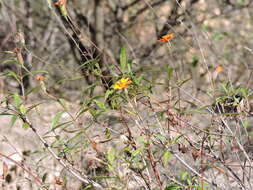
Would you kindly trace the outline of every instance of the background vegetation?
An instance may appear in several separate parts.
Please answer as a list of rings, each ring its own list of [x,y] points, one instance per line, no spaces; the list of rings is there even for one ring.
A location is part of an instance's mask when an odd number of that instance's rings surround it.
[[[252,189],[252,152],[252,84],[253,2],[249,0],[97,0],[43,0],[39,1],[21,0],[0,0],[0,45],[1,49],[0,58],[0,133],[0,169],[2,189],[54,189],[58,190],[111,189],[147,190],[163,189],[167,190],[184,189],[225,189]],[[170,40],[159,41],[165,34],[174,34]]]

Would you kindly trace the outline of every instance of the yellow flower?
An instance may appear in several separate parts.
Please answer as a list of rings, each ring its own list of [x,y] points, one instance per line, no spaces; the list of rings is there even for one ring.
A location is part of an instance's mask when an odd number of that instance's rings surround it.
[[[112,87],[117,90],[121,90],[127,88],[129,87],[127,86],[133,82],[128,78],[123,78],[119,80],[112,86]]]
[[[224,69],[224,67],[220,65],[216,67],[215,71],[218,73],[222,72]]]

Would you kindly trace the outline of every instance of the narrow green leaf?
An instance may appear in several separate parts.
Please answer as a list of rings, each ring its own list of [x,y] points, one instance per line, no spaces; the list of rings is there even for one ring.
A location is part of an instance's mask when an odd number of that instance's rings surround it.
[[[172,144],[177,142],[180,138],[184,136],[184,134],[181,134],[172,139]]]
[[[39,85],[38,85],[33,88],[27,90],[25,94],[26,96],[33,92],[38,91],[39,90],[41,86]]]
[[[73,124],[73,121],[69,121],[61,123],[60,123],[55,126],[52,130],[54,130],[60,127],[64,126],[64,128]],[[73,131],[64,131],[67,132],[71,133]]]
[[[106,110],[106,108],[105,104],[100,101],[96,100],[94,100],[94,101],[100,109],[105,110]]]
[[[168,67],[167,72],[167,73],[168,80],[172,80],[170,79],[172,78],[174,69],[172,67]]]
[[[64,112],[58,112],[54,117],[51,124],[51,130],[53,130],[57,125],[63,113]]]
[[[45,183],[47,177],[47,173],[46,171],[42,177],[42,182]]]
[[[88,185],[84,188],[82,189],[84,190],[90,190],[94,187],[92,185]]]
[[[12,115],[11,120],[9,126],[9,127],[13,127],[18,117],[17,115]]]
[[[115,149],[113,148],[107,152],[107,154],[108,166],[109,170],[113,171],[114,169],[115,161],[115,157],[116,153],[115,155]]]
[[[190,78],[185,79],[183,80],[178,82],[177,85],[180,87],[184,84],[190,80],[192,79]]]
[[[9,76],[15,78],[19,83],[20,81],[19,76],[14,72],[10,70],[7,70],[6,76]]]
[[[223,113],[223,115],[230,115],[228,116],[235,115],[240,115],[242,113]]]
[[[63,98],[59,98],[58,101],[65,109],[66,107],[66,102]]]
[[[142,145],[141,147],[137,149],[132,152],[132,156],[133,158],[140,154],[143,150],[144,148]]]
[[[1,114],[0,112],[0,116],[9,116],[14,115],[9,113],[3,112]]]
[[[81,108],[81,110],[77,113],[76,118],[79,118],[81,116],[83,116],[81,115],[89,110],[89,108]]]
[[[97,60],[96,59],[92,59],[90,60],[89,60],[81,64],[76,70],[77,71],[81,70],[82,69],[91,65],[95,65],[96,62],[97,64]]]
[[[125,71],[126,66],[127,64],[126,49],[125,48],[121,48],[120,59],[120,68],[122,73],[126,72]]]
[[[10,59],[6,60],[0,63],[3,64],[4,64],[16,62],[16,60],[14,59]]]
[[[108,89],[105,94],[104,101],[106,101],[108,97],[112,94],[113,94],[114,90]]]
[[[42,73],[49,74],[49,72],[45,70],[35,70],[37,71],[32,71],[33,75],[34,74]]]
[[[229,91],[228,86],[226,83],[221,83],[220,85],[223,90],[228,94]]]
[[[135,115],[139,115],[133,110],[125,109],[125,110],[128,114]]]
[[[168,186],[164,189],[167,190],[176,190],[181,189],[181,187],[177,185],[172,185]]]

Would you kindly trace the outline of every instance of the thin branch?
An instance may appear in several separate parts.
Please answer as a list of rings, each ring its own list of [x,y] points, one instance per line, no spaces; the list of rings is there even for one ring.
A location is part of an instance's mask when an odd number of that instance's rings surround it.
[[[34,174],[28,169],[26,168],[18,162],[6,155],[2,153],[0,153],[0,156],[3,157],[12,162],[16,165],[21,168],[31,176],[35,179],[35,181],[37,184],[42,186],[43,184],[43,183],[40,179],[39,177]],[[43,189],[47,189],[48,188],[42,187]]]
[[[72,168],[74,167],[64,161],[58,156],[56,154],[51,148],[41,135],[39,134],[38,133],[36,129],[28,120],[24,115],[19,115],[20,119],[25,123],[29,125],[29,126],[39,139],[42,143],[43,145],[56,160],[69,172],[78,179],[86,184],[91,184],[95,189],[99,190],[103,190],[102,186],[94,181],[89,179],[88,176],[80,175],[79,172],[80,174],[79,170],[77,173],[76,169]]]

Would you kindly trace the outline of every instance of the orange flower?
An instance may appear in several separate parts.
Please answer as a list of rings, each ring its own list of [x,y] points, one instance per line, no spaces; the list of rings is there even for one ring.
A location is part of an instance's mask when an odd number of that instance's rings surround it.
[[[112,86],[112,87],[117,90],[121,90],[127,88],[129,87],[127,86],[133,82],[128,78],[123,78],[119,80]]]
[[[45,77],[41,75],[38,75],[38,77],[37,75],[35,79],[38,81],[44,81],[45,79]]]
[[[218,73],[222,72],[224,69],[224,67],[220,65],[216,67],[215,71]]]
[[[156,41],[159,42],[168,42],[173,38],[174,34],[172,33],[168,33],[170,34],[167,34],[163,36],[158,40]]]
[[[66,4],[66,0],[58,0],[58,1],[54,3],[54,5],[59,6],[67,5]]]

